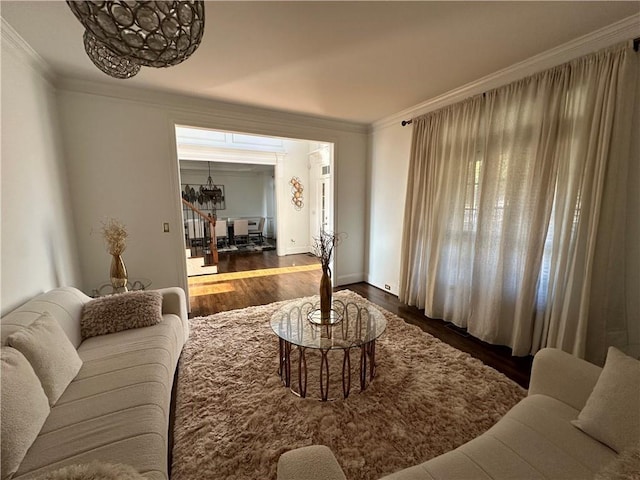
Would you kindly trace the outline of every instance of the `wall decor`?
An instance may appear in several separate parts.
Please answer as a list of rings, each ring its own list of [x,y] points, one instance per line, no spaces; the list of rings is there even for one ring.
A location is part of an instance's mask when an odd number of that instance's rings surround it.
[[[303,199],[303,192],[302,194],[304,188],[299,178],[295,176],[291,178],[289,183],[293,186],[291,187],[292,199],[292,203],[296,210],[300,210],[304,206]]]
[[[207,194],[208,189],[210,189],[212,185],[210,184],[195,185],[183,184],[181,195],[183,199],[195,206],[197,206],[202,210],[211,211],[212,215],[218,210],[225,210],[226,208],[224,185],[213,185],[215,189],[219,194],[212,196]]]

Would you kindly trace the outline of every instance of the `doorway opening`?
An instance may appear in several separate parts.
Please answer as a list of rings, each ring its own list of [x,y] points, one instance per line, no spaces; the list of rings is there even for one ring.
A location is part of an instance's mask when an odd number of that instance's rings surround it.
[[[314,239],[322,229],[333,231],[335,201],[333,195],[333,159],[334,145],[330,143],[175,125],[180,180],[182,216],[184,231],[184,252],[187,276],[185,283],[190,298],[229,292],[225,281],[229,278],[239,278],[245,271],[244,278],[273,277],[312,269],[319,264],[312,254]]]

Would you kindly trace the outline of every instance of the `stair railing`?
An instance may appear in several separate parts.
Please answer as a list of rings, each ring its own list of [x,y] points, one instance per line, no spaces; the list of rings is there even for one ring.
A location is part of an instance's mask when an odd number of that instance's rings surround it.
[[[216,220],[215,216],[211,216],[200,210],[192,204],[183,198],[182,199],[182,203],[190,209],[204,220],[210,224],[210,234],[207,239],[205,230],[205,239],[209,241],[208,249],[210,253],[204,252],[204,266],[218,265],[218,260],[217,241],[215,231]]]

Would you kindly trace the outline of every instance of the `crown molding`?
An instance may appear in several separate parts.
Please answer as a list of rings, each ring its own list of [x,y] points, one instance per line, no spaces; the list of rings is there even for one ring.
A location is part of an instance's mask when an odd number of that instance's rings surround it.
[[[53,87],[57,78],[56,74],[47,62],[33,49],[3,17],[0,17],[0,37],[2,42],[2,46],[12,53],[25,64],[30,67],[38,74],[42,77]]]
[[[186,114],[187,118],[198,115],[204,118],[213,116],[235,124],[245,124],[249,122],[255,125],[271,126],[275,125],[291,129],[302,130],[315,129],[332,132],[347,132],[366,135],[369,131],[369,125],[341,120],[240,104],[145,88],[111,84],[57,75],[51,67],[17,32],[1,15],[0,32],[2,45],[42,77],[52,86],[60,90],[101,96],[163,108],[169,108],[178,114]]]
[[[177,144],[178,160],[206,161],[245,164],[276,165],[277,152],[258,151],[254,150],[224,149],[203,145],[191,145]]]
[[[249,121],[253,124],[274,125],[298,128],[302,126],[306,129],[311,128],[334,132],[338,131],[365,134],[369,133],[369,125],[341,120],[319,117],[272,109],[222,101],[146,88],[110,84],[68,77],[61,77],[56,84],[59,90],[100,96],[118,99],[124,101],[171,109],[175,113],[190,116],[213,117],[225,119],[235,124]]]
[[[384,118],[372,124],[371,132],[397,124],[401,121],[419,116],[473,96],[556,66],[582,56],[613,45],[617,43],[629,40],[640,35],[640,14],[636,14],[573,40],[500,70],[402,111]]]

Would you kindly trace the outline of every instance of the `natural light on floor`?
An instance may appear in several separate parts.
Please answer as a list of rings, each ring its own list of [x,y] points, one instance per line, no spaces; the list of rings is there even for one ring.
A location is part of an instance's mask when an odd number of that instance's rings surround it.
[[[213,275],[205,275],[189,277],[189,292],[191,296],[199,296],[232,291],[233,289],[230,284],[221,285],[220,282],[224,282],[246,278],[251,278],[300,272],[318,270],[321,268],[320,264],[314,264],[310,265],[304,265],[253,270],[248,271],[224,273]]]

